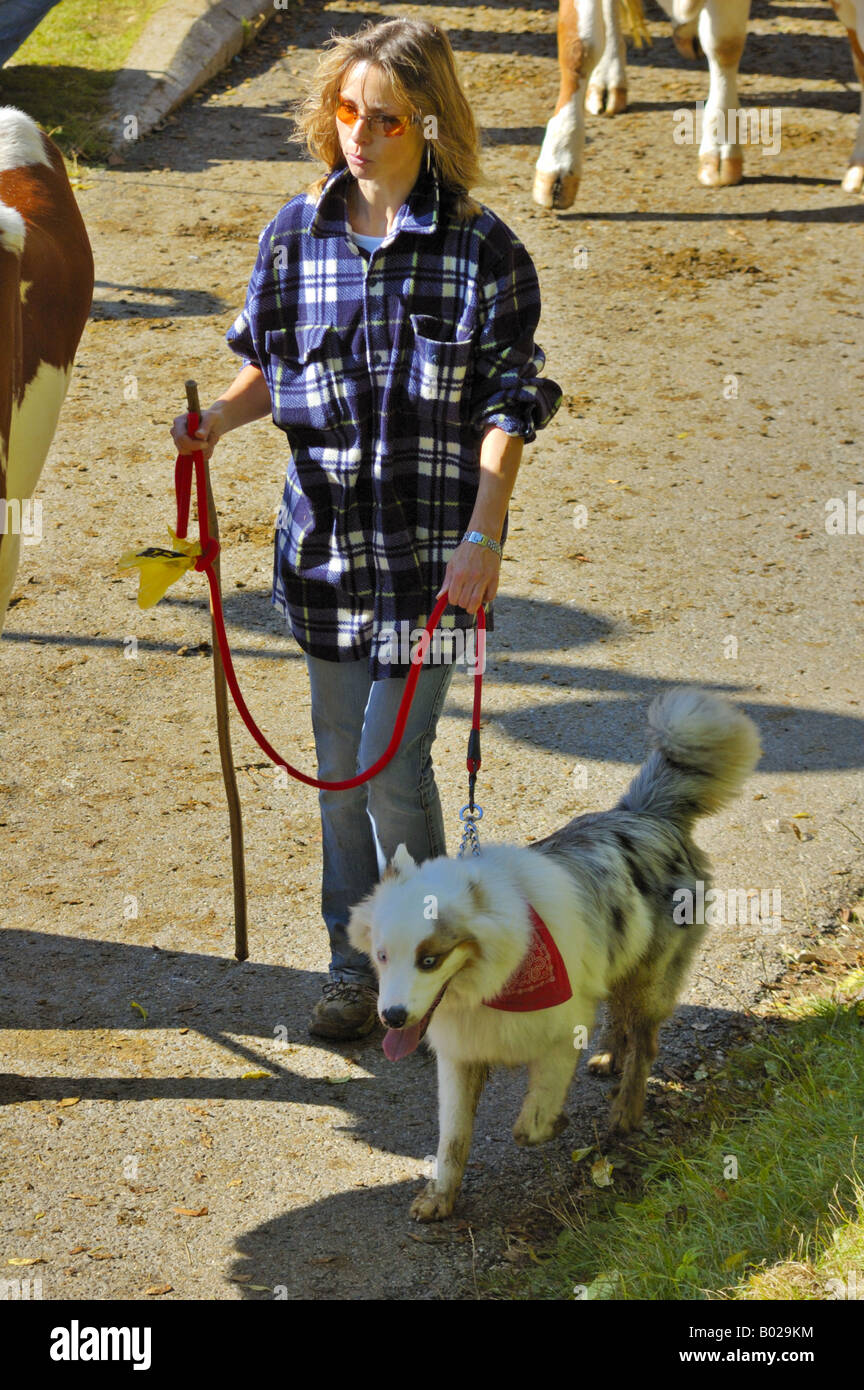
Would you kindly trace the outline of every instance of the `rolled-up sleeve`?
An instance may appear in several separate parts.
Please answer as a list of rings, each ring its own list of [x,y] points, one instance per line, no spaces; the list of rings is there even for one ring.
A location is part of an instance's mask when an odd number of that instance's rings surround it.
[[[540,293],[536,270],[526,248],[512,234],[482,287],[481,327],[476,346],[471,403],[471,419],[479,431],[495,425],[508,434],[521,436],[529,443],[549,423],[562,402],[562,391],[558,383],[540,374],[545,364],[545,354],[533,339],[540,317]]]

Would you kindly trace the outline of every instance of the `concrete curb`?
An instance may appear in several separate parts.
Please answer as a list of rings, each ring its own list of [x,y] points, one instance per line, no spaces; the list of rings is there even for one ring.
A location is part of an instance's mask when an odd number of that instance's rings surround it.
[[[131,141],[141,137],[220,71],[243,48],[250,30],[257,33],[277,12],[276,0],[173,0],[156,13],[133,48],[112,89],[106,126],[114,149],[128,148]]]

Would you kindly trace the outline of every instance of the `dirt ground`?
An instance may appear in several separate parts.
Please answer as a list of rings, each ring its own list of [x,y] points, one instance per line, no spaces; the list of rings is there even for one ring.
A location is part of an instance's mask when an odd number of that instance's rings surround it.
[[[861,202],[840,192],[858,105],[847,41],[828,8],[757,2],[743,64],[741,104],[782,110],[781,153],[750,151],[743,186],[710,192],[696,184],[696,150],[673,142],[673,111],[705,97],[706,73],[678,58],[658,10],[649,10],[654,47],[631,55],[629,112],[613,121],[594,118],[578,204],[560,215],[531,205],[533,166],[557,87],[554,8],[328,5],[306,0],[174,119],[79,191],[98,267],[93,315],[42,484],[43,542],[25,548],[1,654],[3,864],[2,1267],[41,1279],[45,1299],[474,1299],[484,1270],[515,1258],[543,1231],[548,1198],[579,1187],[570,1154],[603,1130],[609,1083],[580,1076],[570,1096],[571,1127],[547,1150],[521,1151],[510,1139],[524,1078],[497,1074],[484,1094],[463,1194],[453,1220],[434,1230],[411,1226],[406,1211],[437,1140],[434,1061],[421,1050],[393,1069],[375,1037],[349,1046],[313,1042],[304,1026],[327,964],[320,910],[320,834],[315,793],[295,783],[286,792],[235,718],[234,745],[245,815],[252,959],[233,962],[230,852],[214,725],[206,583],[188,577],[153,611],[137,609],[135,581],[115,574],[116,557],[132,545],[165,543],[173,514],[173,453],[167,431],[191,374],[209,403],[236,370],[222,337],[242,303],[261,227],[314,176],[290,136],[286,107],[310,79],[322,39],[371,15],[423,14],[448,28],[484,139],[487,182],[476,192],[523,238],[539,270],[545,307],[538,337],[566,402],[526,452],[515,495],[485,696],[483,831],[488,840],[539,838],[577,812],[612,805],[644,754],[646,708],[655,694],[682,680],[729,692],[759,722],[766,754],[743,799],[700,829],[722,887],[783,893],[781,923],[717,927],[670,1026],[650,1086],[649,1111],[660,1124],[674,1083],[716,1063],[796,951],[832,952],[834,909],[862,886],[862,536],[826,532],[826,502],[864,488],[859,428],[862,374]],[[284,756],[314,772],[306,665],[269,601],[272,529],[286,462],[285,439],[265,421],[228,437],[213,459],[229,631],[247,703]],[[441,722],[435,758],[451,849],[456,850],[472,685],[460,671]]]

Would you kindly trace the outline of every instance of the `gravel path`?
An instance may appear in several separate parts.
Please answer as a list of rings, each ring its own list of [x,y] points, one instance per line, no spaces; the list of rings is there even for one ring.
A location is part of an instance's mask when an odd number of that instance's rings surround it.
[[[164,543],[173,514],[173,458],[167,431],[192,373],[209,402],[235,372],[222,336],[241,304],[261,227],[311,176],[287,135],[286,104],[310,76],[322,38],[368,14],[425,14],[448,28],[485,138],[488,183],[478,192],[524,240],[539,266],[545,306],[539,337],[566,404],[524,456],[487,683],[482,792],[488,839],[541,837],[577,811],[611,805],[643,756],[649,699],[682,679],[729,691],[761,726],[766,756],[744,799],[701,829],[722,887],[782,891],[782,927],[717,927],[662,1047],[649,1103],[661,1119],[671,1078],[713,1063],[794,950],[811,945],[862,879],[861,536],[826,533],[825,502],[864,487],[859,430],[861,379],[860,237],[864,206],[839,191],[858,108],[846,38],[827,9],[759,3],[744,62],[741,103],[783,108],[783,148],[775,159],[751,153],[744,186],[710,193],[696,185],[696,152],[672,142],[672,110],[705,97],[704,72],[683,64],[653,9],[654,48],[631,56],[631,112],[613,121],[593,120],[583,188],[571,213],[550,214],[529,203],[536,152],[556,88],[553,8],[324,5],[308,0],[123,164],[93,175],[79,194],[97,262],[96,304],[42,486],[44,541],[25,549],[2,661],[3,963],[2,1264],[41,1278],[44,1298],[330,1299],[473,1299],[476,1275],[536,1237],[548,1195],[574,1186],[570,1152],[604,1124],[608,1083],[583,1077],[572,1089],[570,1130],[546,1151],[522,1152],[509,1137],[523,1078],[500,1073],[485,1092],[463,1196],[454,1219],[436,1230],[411,1228],[406,1211],[436,1140],[434,1062],[417,1053],[393,1070],[376,1039],[342,1047],[313,1044],[304,1027],[327,961],[319,909],[320,841],[316,795],[297,784],[283,791],[237,720],[233,729],[246,826],[252,960],[232,961],[230,854],[212,708],[206,585],[189,578],[146,614],[114,561],[131,544]],[[293,761],[314,768],[305,663],[269,602],[271,533],[286,461],[283,437],[267,421],[228,437],[212,468],[222,527],[227,619],[244,692],[262,727]],[[441,721],[436,760],[451,848],[456,846],[471,687],[462,671]]]

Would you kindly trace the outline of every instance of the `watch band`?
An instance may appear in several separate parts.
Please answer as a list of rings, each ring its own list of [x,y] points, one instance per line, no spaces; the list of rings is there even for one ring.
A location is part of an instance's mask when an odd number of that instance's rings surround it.
[[[499,543],[492,538],[477,531],[467,531],[463,537],[463,542],[469,542],[482,545],[493,551],[499,558],[503,558],[503,548]]]

